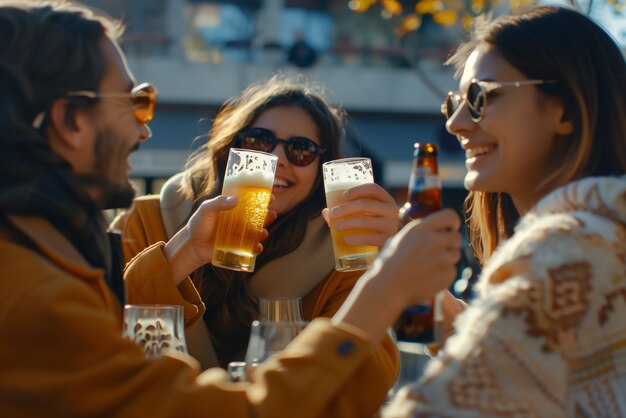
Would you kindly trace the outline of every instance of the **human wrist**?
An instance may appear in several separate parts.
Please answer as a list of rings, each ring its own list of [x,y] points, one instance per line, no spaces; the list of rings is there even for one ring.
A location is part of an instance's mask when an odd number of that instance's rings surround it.
[[[174,282],[178,285],[191,273],[201,266],[194,261],[193,250],[188,244],[188,237],[189,233],[186,227],[179,231],[165,244],[164,251],[165,257],[169,262],[172,270]]]
[[[370,342],[373,348],[378,347],[386,333],[388,327],[392,325],[405,307],[403,303],[399,301],[398,295],[390,291],[389,286],[381,285],[380,278],[371,276],[366,273],[357,283],[343,305],[331,320],[334,324],[341,323],[358,328],[370,336]]]

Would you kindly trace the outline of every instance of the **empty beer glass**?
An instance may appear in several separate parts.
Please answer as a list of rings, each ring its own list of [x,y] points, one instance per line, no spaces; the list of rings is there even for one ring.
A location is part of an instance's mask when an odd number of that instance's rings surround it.
[[[264,321],[302,321],[302,305],[301,298],[295,296],[289,297],[259,297],[258,302],[259,320]]]
[[[371,160],[367,158],[347,158],[323,163],[323,173],[327,204],[329,210],[345,201],[343,194],[348,188],[366,183],[374,183]],[[347,271],[367,269],[371,265],[379,250],[377,246],[351,245],[344,242],[344,236],[351,234],[366,234],[371,231],[360,229],[338,231],[335,227],[336,222],[349,218],[338,219],[331,217],[330,224],[337,271]],[[353,215],[352,217],[362,215]]]
[[[235,208],[219,213],[212,263],[215,266],[238,271],[253,272],[255,267],[256,251],[263,226],[267,215],[278,157],[267,153],[233,148],[230,151],[223,183],[222,194],[238,197],[238,203]]]
[[[308,325],[308,321],[257,321],[252,321],[251,328],[250,337],[245,359],[246,365],[246,376],[249,381],[256,367],[270,357],[280,352]]]
[[[143,347],[144,351],[147,356],[152,356],[161,354],[168,350],[187,352],[184,330],[184,322],[183,307],[179,305],[125,305],[124,310],[124,315],[123,336],[135,342]]]

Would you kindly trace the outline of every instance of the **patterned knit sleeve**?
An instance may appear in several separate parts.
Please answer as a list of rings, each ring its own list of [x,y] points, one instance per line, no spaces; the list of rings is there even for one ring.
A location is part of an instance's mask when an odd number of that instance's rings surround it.
[[[449,339],[440,354],[431,360],[420,382],[402,390],[391,405],[385,410],[384,417],[562,417],[566,416],[607,417],[625,416],[624,393],[626,370],[624,362],[626,335],[622,317],[626,314],[625,299],[624,241],[614,234],[610,239],[604,231],[616,227],[609,222],[604,229],[590,228],[581,217],[565,215],[547,216],[519,232],[496,253],[483,273],[479,298],[455,321],[456,334]]]

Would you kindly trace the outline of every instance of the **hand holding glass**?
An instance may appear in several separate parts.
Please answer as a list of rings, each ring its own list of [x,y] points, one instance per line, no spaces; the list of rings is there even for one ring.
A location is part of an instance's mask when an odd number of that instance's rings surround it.
[[[371,162],[370,158],[347,158],[323,163],[323,172],[327,206],[330,209],[345,202],[343,194],[347,189],[361,184],[374,182]],[[331,217],[330,222],[330,227],[333,243],[337,271],[344,271],[363,270],[370,267],[379,250],[377,246],[357,245],[349,245],[344,241],[344,237],[351,234],[366,234],[371,231],[362,229],[338,230],[335,227],[336,222],[358,216],[362,216],[365,214],[360,214],[338,219]]]
[[[221,212],[218,219],[212,262],[214,266],[238,271],[253,272],[255,267],[256,251],[265,220],[267,215],[278,157],[275,155],[257,151],[252,151],[232,148],[230,151],[223,183],[222,194],[227,195],[237,196],[239,201],[235,208]]]

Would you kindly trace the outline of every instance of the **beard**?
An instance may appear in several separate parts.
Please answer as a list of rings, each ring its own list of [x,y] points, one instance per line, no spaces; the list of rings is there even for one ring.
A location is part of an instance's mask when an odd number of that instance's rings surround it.
[[[103,210],[112,209],[121,209],[130,207],[135,196],[135,190],[127,180],[125,185],[116,184],[107,179],[101,177],[95,174],[84,174],[78,176],[79,179],[84,186],[99,189],[101,194],[96,203],[99,208]]]
[[[135,191],[126,176],[126,167],[128,154],[139,149],[139,141],[130,150],[123,145],[128,143],[110,129],[99,131],[96,137],[94,151],[97,158],[92,173],[77,175],[85,187],[96,189],[99,197],[96,202],[100,209],[117,209],[130,207],[135,196]],[[114,178],[116,175],[119,179]]]

